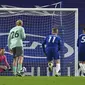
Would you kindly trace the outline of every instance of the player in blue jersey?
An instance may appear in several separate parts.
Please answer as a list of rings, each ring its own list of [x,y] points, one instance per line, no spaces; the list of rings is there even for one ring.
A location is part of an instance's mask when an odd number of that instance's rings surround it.
[[[84,75],[85,75],[85,27],[83,30],[83,34],[80,35],[77,42],[78,50],[78,59],[80,68]]]
[[[9,51],[10,49],[13,53],[14,58],[13,61],[13,74],[16,75],[21,75],[22,66],[23,60],[23,38],[24,40],[26,36],[24,28],[22,27],[23,23],[23,21],[21,20],[17,20],[16,22],[16,26],[11,29],[8,37],[8,43]]]
[[[47,57],[48,64],[49,70],[50,71],[52,71],[53,63],[53,59],[56,64],[56,74],[54,75],[58,76],[59,75],[60,65],[59,51],[61,50],[61,39],[58,35],[58,29],[57,28],[53,28],[52,30],[52,34],[47,36],[42,45],[43,49],[44,52]]]

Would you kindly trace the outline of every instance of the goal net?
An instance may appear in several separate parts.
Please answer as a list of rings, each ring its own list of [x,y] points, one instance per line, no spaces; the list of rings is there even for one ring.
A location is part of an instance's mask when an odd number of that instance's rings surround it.
[[[25,73],[25,75],[40,76],[49,76],[49,72],[48,70],[46,57],[43,52],[42,47],[42,43],[44,39],[47,35],[51,34],[51,29],[57,27],[59,30],[59,36],[61,37],[64,46],[62,46],[63,49],[60,55],[61,61],[61,75],[64,76],[70,76],[77,75],[78,69],[78,54],[76,45],[78,36],[78,9],[72,8],[73,9],[69,8],[0,8],[0,47],[4,47],[6,51],[5,50],[5,54],[7,57],[9,64],[12,65],[13,58],[10,54],[8,50],[7,44],[7,40],[8,34],[11,28],[15,26],[15,24],[16,20],[20,19],[23,20],[24,24],[23,26],[25,29],[27,38],[23,41],[24,47],[24,59],[23,68],[24,66],[27,70]],[[12,72],[3,72],[5,73],[0,73],[0,75],[12,75]],[[55,73],[55,68],[53,68],[53,72],[52,75],[56,74]]]

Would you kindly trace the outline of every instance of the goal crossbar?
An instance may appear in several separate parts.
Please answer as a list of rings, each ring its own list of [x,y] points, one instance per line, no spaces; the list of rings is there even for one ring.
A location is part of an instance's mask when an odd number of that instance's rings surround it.
[[[78,8],[0,8],[0,10],[4,10],[5,12],[5,10],[12,11],[21,11],[19,10],[28,11],[35,11],[33,10],[40,11],[78,11]]]

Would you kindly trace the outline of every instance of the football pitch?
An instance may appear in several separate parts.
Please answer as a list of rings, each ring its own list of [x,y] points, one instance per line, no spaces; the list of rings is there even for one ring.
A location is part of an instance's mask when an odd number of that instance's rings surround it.
[[[0,85],[85,85],[85,77],[43,77],[45,76],[37,77],[38,76],[34,77],[29,76],[23,77],[14,77],[8,76],[10,77],[4,76],[0,76]]]

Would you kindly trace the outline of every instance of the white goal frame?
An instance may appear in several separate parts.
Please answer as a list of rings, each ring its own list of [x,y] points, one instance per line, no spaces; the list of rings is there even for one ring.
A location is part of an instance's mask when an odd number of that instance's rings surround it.
[[[77,46],[78,32],[78,8],[0,8],[0,11],[75,11],[75,76],[78,76],[78,50]]]

